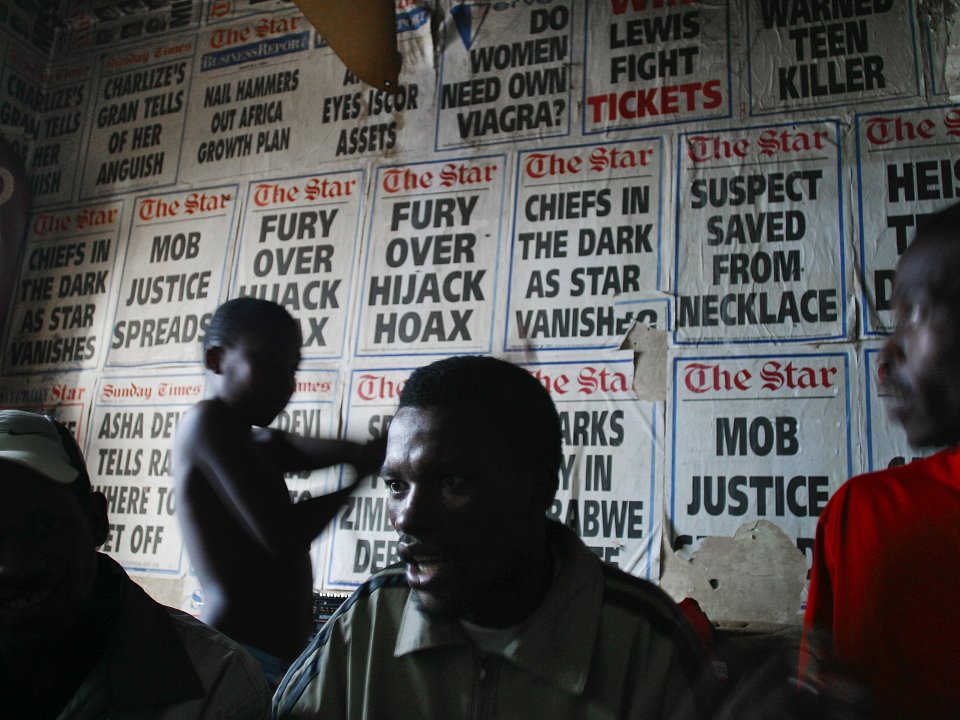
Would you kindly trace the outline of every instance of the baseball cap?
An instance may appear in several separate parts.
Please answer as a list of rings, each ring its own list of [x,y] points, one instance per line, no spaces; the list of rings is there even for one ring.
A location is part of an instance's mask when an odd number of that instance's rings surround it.
[[[0,409],[0,459],[11,461],[28,468],[41,475],[61,484],[70,484],[85,472],[82,456],[68,430],[50,417],[25,411]]]

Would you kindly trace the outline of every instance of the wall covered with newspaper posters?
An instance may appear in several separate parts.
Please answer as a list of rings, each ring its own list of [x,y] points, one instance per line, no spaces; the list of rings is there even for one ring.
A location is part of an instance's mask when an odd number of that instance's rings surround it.
[[[3,342],[0,405],[57,410],[79,436],[96,484],[109,498],[112,529],[106,549],[138,577],[168,585],[186,609],[203,599],[177,528],[168,450],[179,416],[205,393],[199,341],[217,304],[246,294],[281,302],[301,324],[304,362],[296,394],[274,424],[302,434],[367,439],[386,433],[405,377],[419,365],[450,354],[489,353],[521,363],[549,389],[562,416],[565,446],[559,493],[548,513],[576,530],[596,553],[632,573],[658,581],[663,547],[694,553],[702,540],[762,518],[776,523],[809,558],[816,520],[830,496],[850,474],[910,460],[918,454],[885,418],[876,385],[877,352],[891,326],[892,271],[919,218],[960,198],[960,105],[952,18],[913,0],[396,0],[396,20],[403,66],[396,95],[375,90],[355,78],[292,4],[277,1],[208,0],[202,3],[155,3],[132,16],[96,3],[72,16],[51,42],[12,4],[1,17],[0,131],[28,167],[34,203]],[[317,590],[346,591],[397,557],[382,482],[368,478],[313,549]],[[338,468],[288,479],[294,499],[329,491],[345,480]],[[659,347],[660,372],[637,371]]]

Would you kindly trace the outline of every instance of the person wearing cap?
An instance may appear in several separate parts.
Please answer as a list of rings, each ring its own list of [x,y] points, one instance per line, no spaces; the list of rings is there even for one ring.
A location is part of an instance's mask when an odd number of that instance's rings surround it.
[[[234,642],[185,613],[160,605],[145,594],[112,559],[95,550],[108,536],[107,503],[102,493],[93,492],[81,452],[67,428],[47,416],[16,410],[0,410],[0,718],[79,720],[106,718],[113,720],[180,720],[226,718],[255,720],[268,717],[270,700],[266,682],[257,663]]]

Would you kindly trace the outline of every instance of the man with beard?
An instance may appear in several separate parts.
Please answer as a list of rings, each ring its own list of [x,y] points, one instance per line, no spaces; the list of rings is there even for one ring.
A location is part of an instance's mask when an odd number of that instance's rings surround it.
[[[894,286],[896,326],[880,355],[879,380],[891,417],[903,427],[912,446],[952,446],[926,459],[852,478],[837,491],[819,519],[805,623],[801,675],[812,684],[853,686],[863,693],[879,718],[956,718],[960,704],[960,454],[960,365],[960,207],[959,203],[928,218],[898,262]]]
[[[557,489],[562,455],[561,422],[550,396],[538,380],[520,367],[488,357],[462,356],[439,361],[415,371],[404,386],[388,434],[386,458],[380,474],[387,490],[389,515],[399,535],[400,563],[373,576],[346,601],[290,670],[273,700],[276,718],[460,718],[475,717],[552,718],[681,718],[692,709],[693,688],[703,668],[701,649],[676,605],[658,588],[600,561],[570,529],[545,517]]]

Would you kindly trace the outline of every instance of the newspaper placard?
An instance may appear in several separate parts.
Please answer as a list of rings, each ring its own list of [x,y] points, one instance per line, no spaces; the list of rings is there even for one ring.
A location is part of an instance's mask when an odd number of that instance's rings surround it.
[[[70,201],[73,197],[77,170],[79,163],[82,130],[92,83],[93,61],[81,61],[62,67],[52,77],[45,62],[19,45],[10,43],[0,81],[3,91],[0,95],[0,120],[5,125],[21,128],[32,144],[24,160],[25,169],[30,179],[29,184],[33,208],[45,207]]]
[[[628,572],[655,581],[659,579],[659,563],[661,503],[657,471],[659,466],[658,433],[658,405],[638,401],[632,388],[633,366],[630,360],[596,360],[565,363],[543,363],[526,366],[551,394],[560,416],[564,450],[559,489],[547,515],[573,529],[596,555]]]
[[[181,576],[184,570],[182,538],[177,518],[171,460],[171,452],[176,426],[182,414],[202,398],[204,378],[202,374],[135,376],[102,376],[95,392],[85,455],[94,489],[105,494],[110,525],[108,537],[102,548],[128,570],[163,576]]]
[[[0,408],[11,409],[18,409],[52,416],[64,424],[72,433],[82,447],[87,435],[86,419],[89,406],[92,401],[95,378],[92,374],[66,373],[50,375],[36,375],[29,377],[7,377],[0,379]]]
[[[660,290],[660,272],[663,151],[660,137],[621,142],[522,152],[518,159],[505,345],[506,350],[618,347],[637,316],[636,310],[616,303]]]
[[[451,5],[445,28],[447,34],[440,72],[437,106],[436,150],[450,149],[529,139],[537,140],[570,134],[571,60],[575,26],[572,0],[553,0],[547,3],[513,2],[474,3],[461,1]]]
[[[360,170],[254,182],[248,186],[246,209],[230,297],[249,296],[273,301],[284,306],[299,322],[303,339],[303,358],[337,358],[343,356],[353,274],[359,247],[359,221],[364,189],[364,173]]]
[[[329,590],[346,590],[357,586],[374,573],[397,561],[397,534],[389,518],[387,508],[387,491],[382,481],[375,475],[362,480],[330,527],[326,569],[322,586]],[[347,437],[360,442],[384,437],[395,414],[401,389],[414,367],[369,370],[357,369],[351,371],[345,425]]]
[[[283,171],[296,166],[316,139],[310,133],[316,113],[315,100],[301,90],[301,73],[310,65],[305,61],[310,48],[311,26],[300,12],[252,15],[227,26],[213,25],[197,37],[196,77],[189,99],[191,111],[184,133],[181,181],[194,183],[257,171]]]
[[[852,474],[850,359],[846,352],[785,355],[691,356],[676,357],[673,363],[673,395],[672,464],[667,507],[674,531],[674,547],[693,546],[708,535],[733,536],[741,524],[760,519],[772,521],[791,537],[811,562],[817,520],[831,495]]]
[[[160,44],[144,47],[133,46],[107,54],[102,58],[87,145],[86,158],[82,168],[80,196],[86,198],[169,185],[176,181],[188,92],[192,75],[195,44],[194,33],[185,36],[175,36]]]
[[[583,130],[585,134],[620,129],[644,127],[727,117],[731,115],[730,42],[730,0],[683,0],[679,2],[650,2],[646,0],[611,0],[607,2],[586,2],[587,24],[584,79]]]
[[[359,356],[471,352],[490,352],[497,295],[496,269],[499,261],[504,187],[504,157],[500,155],[377,168],[363,279],[355,353]]]
[[[67,11],[66,28],[62,30],[58,42],[64,55],[73,55],[84,50],[112,47],[122,44],[142,44],[153,41],[168,33],[185,33],[198,28],[205,3],[195,3],[189,0],[150,0],[150,2],[112,6],[108,3],[94,3],[72,4]]]
[[[337,404],[339,393],[339,376],[336,371],[302,367],[296,374],[294,393],[286,406],[269,426],[299,436],[314,438],[336,438],[339,422]],[[295,503],[317,496],[335,491],[338,487],[338,474],[336,467],[287,474],[286,481],[291,501]],[[311,544],[311,556],[315,584],[319,584],[323,576],[326,540],[329,529]]]
[[[960,198],[960,105],[925,108],[915,108],[860,115],[856,116],[857,154],[859,186],[860,261],[864,287],[864,334],[869,337],[890,333],[893,326],[893,284],[895,264],[914,236],[917,225],[926,215],[944,208]]]
[[[423,130],[433,123],[436,75],[429,9],[412,5],[413,0],[396,0],[397,18],[397,51],[401,57],[401,68],[396,86],[390,93],[371,87],[363,82],[347,68],[319,33],[315,36],[315,49],[310,65],[304,68],[302,78],[307,94],[318,110],[310,114],[309,136],[311,140],[305,158],[310,164],[360,157],[375,157],[411,153],[427,154],[432,150],[433,136]]]
[[[106,323],[115,301],[110,294],[117,260],[123,201],[63,210],[42,211],[32,217],[20,272],[14,291],[14,304],[9,320],[7,349],[3,356],[3,370],[6,375],[55,369],[77,369],[98,367],[106,343]]]
[[[34,109],[31,104],[34,98],[38,95],[45,80],[44,73],[45,56],[18,43],[7,41],[0,57],[3,61],[0,79],[4,92],[0,94],[0,126],[3,130],[4,138],[14,155],[21,160],[25,169],[29,162],[29,154],[42,129],[41,111]],[[19,86],[19,90],[7,90],[8,83]]]
[[[676,249],[674,285],[677,296],[677,327],[674,338],[677,344],[756,341],[771,342],[845,338],[846,334],[846,279],[838,123],[826,121],[685,134],[678,141]]]
[[[205,24],[210,25],[221,23],[225,23],[252,15],[282,10],[290,10],[290,0],[211,0],[206,6]]]
[[[842,107],[876,101],[915,97],[920,94],[919,64],[916,37],[916,18],[913,0],[867,0],[855,2],[820,2],[809,0],[748,0],[747,17],[750,111],[755,115],[816,108]]]
[[[238,187],[234,185],[193,191],[144,196],[136,200],[106,365],[139,365],[199,361],[201,357],[200,341],[221,296],[227,260],[232,254],[232,241]]]

